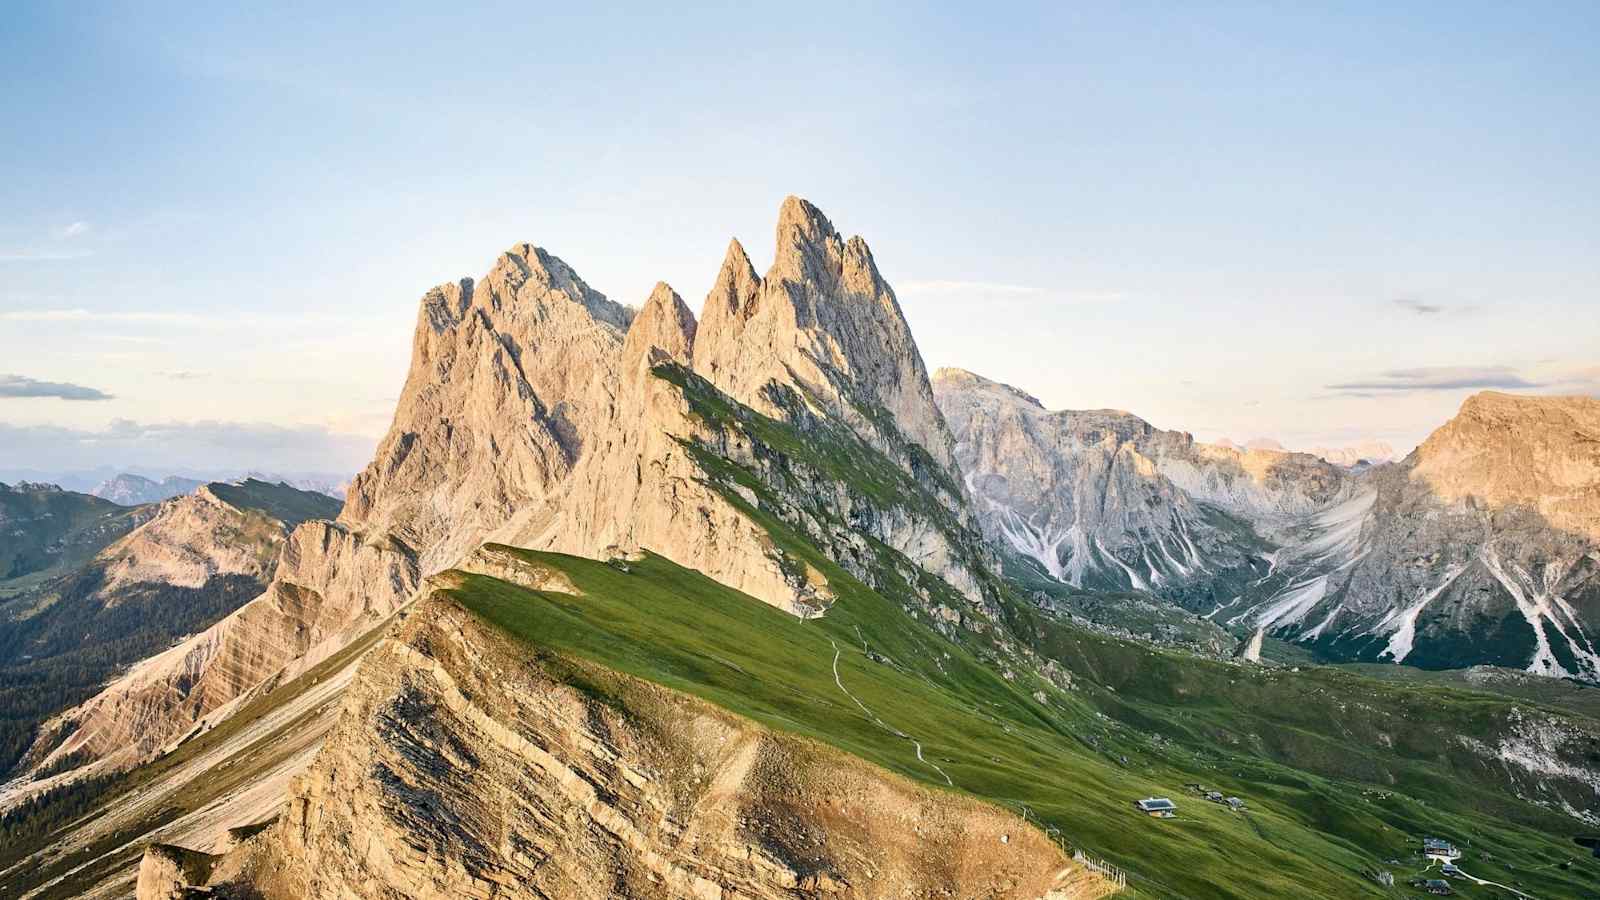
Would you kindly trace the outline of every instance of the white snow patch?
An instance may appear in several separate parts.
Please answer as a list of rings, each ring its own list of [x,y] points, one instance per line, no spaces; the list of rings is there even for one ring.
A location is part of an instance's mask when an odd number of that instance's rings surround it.
[[[1430,602],[1438,597],[1465,570],[1467,566],[1455,566],[1448,570],[1443,581],[1416,602],[1402,610],[1393,610],[1375,626],[1372,633],[1376,632],[1392,622],[1399,621],[1384,650],[1379,653],[1379,659],[1388,656],[1397,664],[1404,661],[1414,647],[1416,622],[1420,613]]]
[[[1569,617],[1573,616],[1570,604],[1553,592],[1562,569],[1556,568],[1552,578],[1553,563],[1545,568],[1545,576],[1537,586],[1533,578],[1519,566],[1512,564],[1509,568],[1503,564],[1493,546],[1488,546],[1481,555],[1485,565],[1511,597],[1535,634],[1536,650],[1527,667],[1528,672],[1556,677],[1584,677],[1593,680],[1600,677],[1600,658],[1584,639],[1581,643],[1569,635],[1557,612]],[[1547,621],[1567,644],[1578,665],[1579,672],[1570,672],[1556,660],[1541,621]]]

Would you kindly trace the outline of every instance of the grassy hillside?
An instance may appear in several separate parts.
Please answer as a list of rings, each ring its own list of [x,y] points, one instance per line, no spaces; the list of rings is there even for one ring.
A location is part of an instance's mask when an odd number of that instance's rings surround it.
[[[10,613],[11,601],[44,581],[70,570],[137,526],[150,514],[147,507],[124,507],[90,495],[66,491],[47,485],[0,485],[0,618]]]
[[[14,768],[34,741],[38,725],[53,714],[90,698],[121,669],[168,648],[174,641],[208,627],[262,592],[266,580],[242,574],[214,575],[198,588],[154,581],[122,586],[110,597],[104,589],[103,559],[89,559],[17,592],[14,604],[18,615],[10,621],[0,621],[0,776]],[[216,543],[252,548],[266,573],[271,571],[284,531],[305,519],[337,516],[340,501],[320,494],[251,479],[240,484],[212,483],[208,489],[244,514],[206,537]],[[97,498],[66,493],[66,497],[94,501],[85,508],[128,511]]]
[[[242,510],[254,510],[291,528],[307,520],[336,518],[343,504],[338,499],[316,492],[297,489],[281,483],[275,484],[251,478],[237,484],[221,482],[211,483],[208,487],[219,499]]]
[[[1400,896],[1363,879],[1362,870],[1394,855],[1413,865],[1391,867],[1401,879],[1415,866],[1413,839],[1437,832],[1495,853],[1493,861],[1474,853],[1462,866],[1489,880],[1523,880],[1536,896],[1573,896],[1600,888],[1590,865],[1564,871],[1556,864],[1578,856],[1562,819],[1529,807],[1518,826],[1476,810],[1476,795],[1454,800],[1447,790],[1416,798],[1290,767],[1251,747],[1211,749],[1172,725],[1205,707],[1130,699],[1153,727],[1137,728],[1101,713],[1112,691],[1086,684],[1068,692],[1013,671],[1014,680],[904,615],[903,609],[833,567],[827,574],[842,597],[822,620],[801,621],[657,557],[623,565],[519,550],[528,560],[564,571],[583,595],[531,591],[486,576],[466,575],[452,596],[484,619],[528,643],[531,653],[571,655],[690,693],[765,724],[832,744],[906,776],[1028,810],[1036,820],[1058,827],[1067,840],[1129,868],[1139,893],[1167,897],[1319,897]],[[1160,661],[1150,680],[1184,683],[1187,664],[1204,661],[1077,632],[1076,640],[1108,648],[1091,661],[1107,666],[1114,655]],[[1187,782],[1201,782],[1247,798],[1252,811],[1243,815],[1184,793]],[[1181,805],[1178,819],[1159,822],[1136,814],[1130,801],[1151,794],[1173,796]],[[1285,675],[1285,697],[1316,692],[1325,682]],[[1463,887],[1462,896],[1497,896],[1488,889]],[[1404,690],[1348,675],[1363,687]],[[1207,705],[1228,704],[1225,692]]]

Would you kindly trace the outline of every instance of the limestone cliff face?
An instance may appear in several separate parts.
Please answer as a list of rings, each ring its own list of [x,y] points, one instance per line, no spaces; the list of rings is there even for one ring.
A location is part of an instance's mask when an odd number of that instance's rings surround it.
[[[1360,506],[1314,530],[1306,547],[1285,552],[1279,575],[1265,586],[1276,588],[1254,618],[1302,639],[1317,641],[1335,653],[1436,667],[1495,663],[1543,674],[1600,680],[1600,412],[1600,400],[1578,397],[1525,397],[1485,392],[1468,399],[1456,415],[1399,464],[1376,467],[1362,476]]]
[[[618,359],[631,313],[588,287],[566,264],[537,247],[522,243],[503,254],[481,284],[468,279],[436,288],[422,299],[410,370],[391,427],[371,463],[351,484],[341,521],[354,528],[384,533],[415,551],[422,571],[448,566],[521,509],[544,499],[564,480],[590,443],[609,428],[616,416]]]
[[[922,788],[812,742],[783,736],[662,687],[596,671],[616,698],[607,703],[563,683],[449,600],[437,599],[415,607],[402,627],[369,655],[346,696],[341,719],[312,767],[295,782],[287,809],[277,825],[220,859],[194,860],[169,848],[152,848],[141,874],[140,899],[177,895],[188,884],[205,884],[219,895],[310,900],[329,898],[561,897],[566,898],[843,898],[942,896],[1068,900],[1102,895],[1106,883],[1071,863],[1051,841],[1012,816],[963,798]]]
[[[1345,473],[1324,461],[1300,454],[1214,447],[1196,443],[1188,434],[1157,429],[1131,414],[1115,410],[1049,411],[1027,393],[959,369],[940,369],[933,380],[938,401],[957,438],[957,453],[987,531],[994,540],[1035,561],[1050,576],[1077,586],[1146,590],[1182,600],[1221,584],[1229,591],[1267,565],[1259,556],[1271,548],[1254,530],[1269,534],[1296,517],[1325,507],[1348,491]]]
[[[845,240],[821,212],[804,200],[790,196],[780,209],[774,261],[765,278],[758,276],[739,242],[732,242],[704,309],[696,340],[692,371],[736,402],[801,430],[819,447],[838,444],[835,427],[894,461],[939,508],[867,503],[867,498],[843,496],[819,473],[776,463],[781,455],[750,441],[748,431],[730,438],[725,431],[718,452],[762,473],[764,482],[795,502],[784,504],[787,519],[821,541],[851,570],[864,577],[867,567],[850,565],[851,556],[867,552],[857,536],[828,528],[826,506],[843,514],[858,532],[869,534],[944,580],[979,608],[989,605],[981,573],[993,563],[976,537],[977,527],[960,478],[953,439],[936,404],[927,372],[892,289],[880,274],[867,243],[858,236]]]
[[[197,588],[218,575],[241,575],[268,582],[289,526],[282,522],[233,505],[221,499],[205,484],[193,492],[164,502],[151,520],[100,553],[97,559],[103,570],[102,592],[113,605],[120,588],[143,583],[158,583]]]
[[[790,196],[780,209],[774,263],[765,278],[758,277],[738,241],[732,243],[704,310],[694,370],[735,400],[778,419],[794,418],[794,403],[772,390],[774,385],[797,390],[797,401],[846,424],[871,445],[910,468],[936,467],[947,478],[956,475],[954,442],[936,406],[925,367],[893,291],[880,274],[866,242],[859,236],[844,240],[820,211],[804,200]],[[959,489],[947,491],[947,501],[956,509],[961,499]]]
[[[557,494],[544,504],[529,506],[495,537],[507,543],[596,557],[626,554],[646,548],[796,615],[812,615],[832,599],[824,583],[804,577],[757,524],[720,494],[689,448],[707,437],[706,427],[692,416],[682,388],[657,374],[657,366],[688,367],[694,357],[698,332],[694,318],[678,295],[662,283],[644,304],[627,333],[616,367],[619,391],[614,415]]]
[[[1480,393],[1403,461],[1352,471],[1307,454],[1199,444],[1183,433],[1161,431],[1128,414],[1114,411],[1050,412],[1023,392],[959,370],[940,370],[935,379],[938,399],[957,436],[957,451],[989,535],[1035,561],[1052,577],[1081,586],[1136,588],[1173,598],[1221,624],[1314,644],[1333,656],[1455,668],[1488,662],[1558,676],[1600,680],[1600,400],[1589,398],[1539,398]]]

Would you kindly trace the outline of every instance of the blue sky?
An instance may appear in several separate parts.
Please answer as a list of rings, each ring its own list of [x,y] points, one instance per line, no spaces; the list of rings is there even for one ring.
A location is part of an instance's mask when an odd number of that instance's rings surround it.
[[[386,426],[406,368],[417,299],[434,283],[484,272],[500,250],[525,239],[549,248],[614,300],[638,304],[664,278],[698,309],[731,235],[764,267],[781,198],[800,193],[868,242],[900,296],[929,366],[958,365],[1025,388],[1053,407],[1120,407],[1202,438],[1272,436],[1293,447],[1379,437],[1407,450],[1480,386],[1560,394],[1600,392],[1600,61],[1595,4],[1339,4],[1121,4],[907,8],[873,4],[546,9],[523,4],[385,4],[333,14],[314,5],[203,11],[150,3],[15,4],[0,35],[0,301],[0,422],[10,467],[94,464],[271,467],[288,433],[304,437],[295,468],[355,469]],[[232,430],[239,439],[180,448],[187,435]]]

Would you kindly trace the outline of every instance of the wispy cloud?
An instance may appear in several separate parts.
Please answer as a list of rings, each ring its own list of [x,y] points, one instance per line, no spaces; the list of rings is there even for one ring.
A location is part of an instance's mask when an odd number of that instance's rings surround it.
[[[67,470],[111,466],[124,471],[135,466],[165,471],[257,469],[267,471],[356,471],[370,459],[376,439],[337,432],[318,426],[278,426],[265,424],[209,421],[147,423],[116,419],[103,430],[86,430],[49,425],[19,426],[0,422],[0,446],[5,447],[4,462],[7,467],[47,470]]]
[[[1531,389],[1545,386],[1544,382],[1529,381],[1510,366],[1428,367],[1389,370],[1372,379],[1331,384],[1327,389],[1357,395],[1426,391],[1448,391],[1472,389]]]
[[[210,373],[185,370],[178,370],[176,371],[159,371],[155,373],[158,376],[178,381],[186,381],[202,379],[208,377]]]
[[[93,251],[82,247],[50,246],[51,242],[41,241],[34,241],[22,249],[0,251],[0,263],[19,263],[64,261],[84,258],[92,255]],[[67,242],[87,234],[92,230],[88,222],[79,220],[52,229],[49,233],[55,243]]]
[[[0,374],[0,398],[55,398],[74,401],[96,401],[113,399],[111,395],[97,389],[70,383],[42,381],[15,374]]]
[[[950,296],[1031,297],[1048,298],[1059,302],[1088,304],[1120,302],[1124,297],[1123,293],[1107,291],[1061,291],[1026,285],[979,281],[949,280],[903,281],[895,287],[898,294],[909,297],[924,296]]]
[[[0,321],[55,322],[145,322],[163,324],[199,324],[217,320],[216,318],[185,313],[128,311],[124,312],[110,311],[94,311],[78,308],[74,309],[41,309],[0,312]]]
[[[1470,304],[1456,304],[1425,300],[1414,296],[1394,298],[1390,303],[1392,307],[1417,316],[1426,317],[1467,315],[1476,312],[1480,307]]]
[[[88,250],[26,250],[13,252],[0,252],[0,262],[11,263],[63,261],[85,258],[94,255]]]
[[[1423,316],[1430,316],[1439,314],[1445,311],[1445,306],[1429,303],[1413,298],[1399,298],[1392,301],[1393,305],[1401,309]]]

